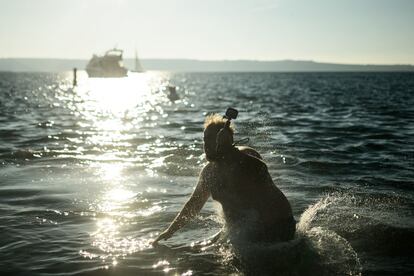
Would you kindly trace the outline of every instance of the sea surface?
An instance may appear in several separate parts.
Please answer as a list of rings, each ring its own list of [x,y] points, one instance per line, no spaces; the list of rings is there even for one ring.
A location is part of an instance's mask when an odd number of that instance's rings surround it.
[[[1,72],[0,81],[0,275],[312,275],[414,275],[414,73],[179,73],[157,72],[136,73],[122,79],[87,79],[85,72],[79,72],[77,87],[72,87],[72,73],[15,73]],[[229,105],[238,109],[235,139],[250,138],[249,144],[261,153],[277,186],[285,193],[291,204],[297,223],[297,236],[294,241],[278,244],[252,244],[222,240],[209,244],[209,238],[224,227],[219,204],[209,200],[199,216],[167,241],[154,248],[150,242],[168,226],[194,189],[201,169],[206,162],[202,150],[202,127],[205,116],[210,113],[224,113]],[[174,102],[168,99],[165,85],[176,85],[180,99]]]

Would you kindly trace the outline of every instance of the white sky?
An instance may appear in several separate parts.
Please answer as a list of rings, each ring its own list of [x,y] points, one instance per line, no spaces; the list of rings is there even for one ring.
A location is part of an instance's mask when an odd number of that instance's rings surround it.
[[[265,60],[298,59],[347,63],[362,63],[385,64],[397,63],[414,64],[414,1],[408,0],[152,0],[146,1],[134,0],[0,0],[0,57],[90,58],[93,53],[101,53],[115,45],[125,50],[125,56],[132,57],[136,46],[141,58],[185,58],[210,60],[233,59],[250,59]]]

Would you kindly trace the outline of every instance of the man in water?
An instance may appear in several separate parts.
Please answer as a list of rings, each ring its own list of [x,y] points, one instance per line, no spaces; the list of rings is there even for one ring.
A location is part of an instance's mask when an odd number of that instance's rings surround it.
[[[227,226],[230,232],[239,234],[247,240],[263,242],[286,241],[293,239],[296,225],[290,205],[284,194],[276,187],[271,178],[266,165],[257,151],[248,147],[234,147],[233,142],[233,135],[234,131],[231,125],[226,123],[226,119],[217,114],[207,116],[204,125],[204,150],[208,163],[201,171],[197,185],[190,198],[168,228],[155,239],[154,244],[161,240],[165,240],[169,238],[199,213],[205,203],[211,195],[213,199],[221,203]]]

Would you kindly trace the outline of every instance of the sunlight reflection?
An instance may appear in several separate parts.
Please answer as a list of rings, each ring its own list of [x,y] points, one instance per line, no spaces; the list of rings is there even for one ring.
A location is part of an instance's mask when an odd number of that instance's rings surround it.
[[[151,89],[149,81],[151,76],[147,74],[142,74],[134,78],[104,79],[100,78],[94,79],[90,79],[90,98],[95,100],[91,102],[91,103],[96,109],[109,112],[115,115],[122,115],[125,111],[138,105],[151,94]]]
[[[161,201],[150,203],[147,198],[142,198],[143,192],[134,192],[130,187],[124,181],[123,171],[125,167],[125,163],[101,163],[97,171],[98,174],[104,182],[105,188],[103,192],[93,207],[100,215],[96,219],[96,231],[90,235],[93,237],[92,245],[97,248],[100,252],[99,254],[80,251],[81,255],[86,258],[93,258],[97,256],[105,262],[107,266],[114,266],[119,265],[119,259],[135,252],[150,248],[153,237],[149,236],[144,236],[136,237],[130,232],[132,227],[135,229],[140,217],[146,217],[158,212],[162,211]]]
[[[129,111],[138,107],[146,111],[155,107],[157,103],[161,102],[166,99],[164,94],[158,93],[160,88],[167,80],[169,76],[165,74],[153,72],[146,72],[148,73],[138,74],[124,78],[101,78],[89,79],[85,92],[80,96],[85,100],[84,105],[85,111],[96,111],[116,117],[122,117]],[[98,115],[96,114],[88,114],[91,115]]]
[[[120,181],[122,176],[121,176],[124,165],[120,163],[101,163],[100,166],[98,173],[102,179],[113,182],[118,182]]]
[[[123,171],[125,167],[125,163],[99,163],[99,167],[96,172],[104,182],[105,187],[104,191],[92,208],[101,214],[96,220],[96,231],[90,235],[93,237],[92,245],[100,250],[100,254],[91,255],[87,252],[79,253],[86,258],[90,258],[97,255],[109,266],[117,266],[119,258],[127,255],[150,247],[150,240],[144,237],[138,238],[125,234],[128,230],[129,226],[134,223],[137,214],[134,210],[130,210],[130,206],[136,201],[136,198],[139,193],[133,192],[129,187],[122,183],[123,178]]]
[[[143,237],[137,238],[127,234],[130,226],[134,224],[137,214],[137,212],[130,210],[130,206],[136,199],[137,194],[123,186],[119,187],[114,185],[104,193],[97,207],[99,211],[105,216],[97,218],[96,225],[97,229],[93,234],[92,232],[93,241],[92,245],[96,247],[101,251],[100,258],[113,266],[118,265],[118,259],[132,253],[146,249],[150,247],[150,237]]]
[[[109,254],[102,257],[103,258],[110,258],[115,262],[117,257],[124,256],[150,247],[149,240],[145,239],[136,239],[128,236],[124,237],[120,236],[120,231],[121,225],[114,220],[115,219],[106,218],[98,221],[98,229],[93,235],[95,238],[93,245],[99,248],[100,250]]]
[[[128,204],[135,199],[136,194],[131,191],[121,187],[122,188],[115,188],[111,189],[104,194],[102,201],[98,206],[99,210],[107,213],[111,215],[115,215],[122,216],[128,212],[124,210]],[[121,210],[121,213],[112,212],[117,210]]]
[[[135,195],[136,194],[128,190],[121,188],[115,188],[110,190],[109,190],[106,195],[106,198],[111,201],[118,202],[124,202],[134,197]]]
[[[159,90],[165,80],[165,76],[159,73],[150,73],[136,74],[121,79],[89,79],[83,83],[85,87],[79,87],[76,91],[78,99],[76,108],[71,108],[79,119],[79,127],[87,130],[79,133],[85,136],[81,140],[93,153],[89,155],[92,160],[90,167],[95,171],[98,178],[102,183],[102,191],[89,207],[98,214],[96,218],[96,231],[91,234],[93,240],[92,244],[101,252],[97,254],[84,251],[79,253],[86,258],[93,258],[99,256],[107,265],[112,266],[118,265],[119,258],[124,256],[150,247],[151,236],[135,238],[131,232],[131,228],[135,228],[139,217],[147,217],[162,211],[161,202],[150,202],[146,199],[140,198],[142,193],[131,189],[133,185],[129,186],[126,182],[125,168],[131,164],[125,157],[132,156],[137,156],[135,161],[146,156],[154,148],[150,146],[154,139],[149,135],[147,130],[140,130],[156,125],[158,119],[167,117],[160,102],[169,101]],[[156,168],[162,167],[165,162],[165,157],[160,157],[150,162],[147,169],[156,175]],[[152,139],[149,143],[134,144],[141,139]],[[162,146],[162,142],[159,137],[155,144]]]
[[[77,103],[75,108],[70,107],[74,112],[75,115],[80,117],[78,124],[81,127],[87,129],[87,133],[78,132],[85,135],[85,140],[78,141],[84,143],[90,147],[95,146],[97,150],[106,154],[110,151],[116,156],[122,157],[135,147],[133,142],[142,128],[146,128],[156,126],[158,119],[168,117],[164,111],[162,103],[168,101],[164,94],[160,92],[160,88],[164,83],[168,82],[169,75],[165,73],[150,72],[139,74],[134,74],[125,78],[93,78],[83,82],[83,86],[76,90]],[[146,134],[145,139],[149,139],[152,137]],[[93,156],[94,160],[100,157]]]

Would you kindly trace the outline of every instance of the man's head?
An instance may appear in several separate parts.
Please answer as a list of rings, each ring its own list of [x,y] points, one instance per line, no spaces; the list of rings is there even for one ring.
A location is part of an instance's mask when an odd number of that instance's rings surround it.
[[[234,130],[231,124],[229,128],[224,128],[226,123],[227,119],[224,119],[221,115],[217,114],[213,114],[206,117],[204,124],[204,150],[206,157],[208,161],[213,161],[218,159],[220,155],[217,151],[217,142],[220,149],[224,151],[231,148],[233,143],[233,138]]]

